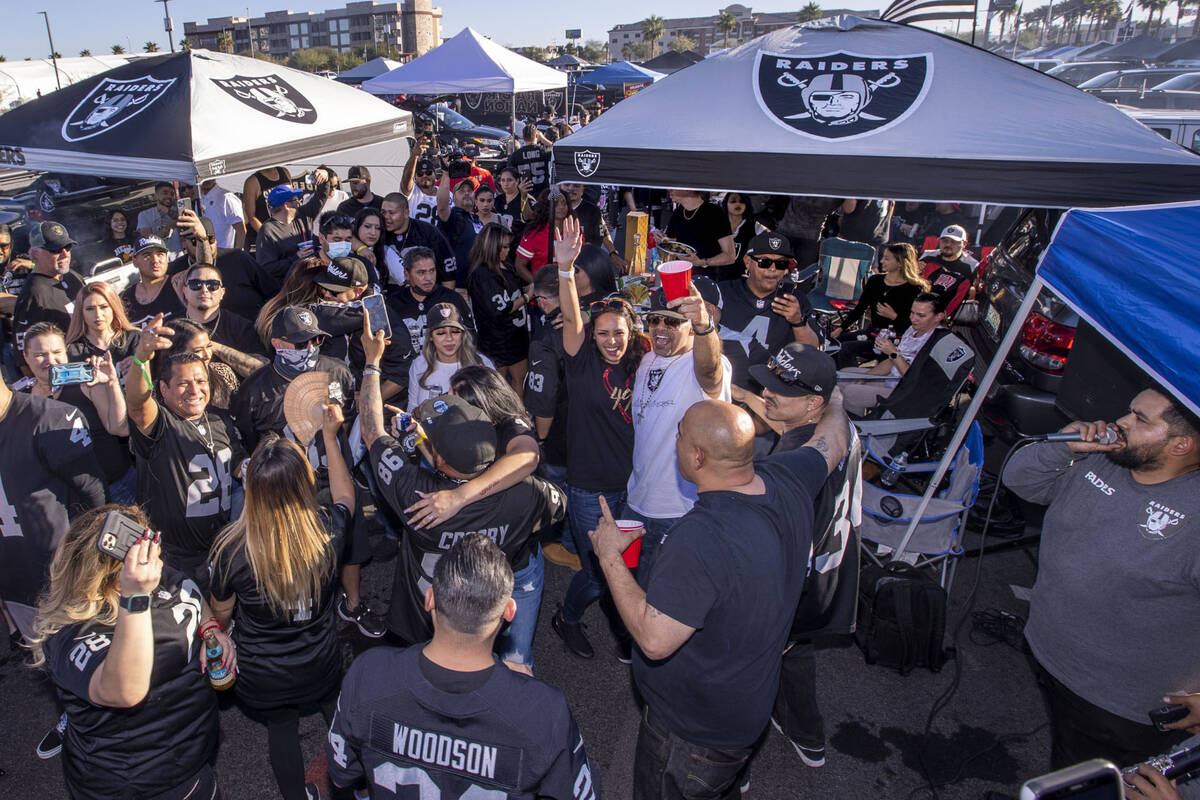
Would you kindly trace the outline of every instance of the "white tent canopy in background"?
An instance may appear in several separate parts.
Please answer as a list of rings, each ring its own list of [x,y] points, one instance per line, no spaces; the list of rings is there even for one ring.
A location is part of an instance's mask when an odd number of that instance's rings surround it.
[[[566,88],[568,78],[564,73],[520,55],[494,42],[468,27],[433,50],[398,68],[363,83],[361,89],[374,94],[446,94],[482,92],[513,93]]]
[[[25,61],[0,63],[0,113],[16,104],[37,99],[39,91],[44,95],[57,90],[60,84],[64,87],[97,74],[128,63],[143,56],[139,54],[130,54],[57,58],[58,75],[56,80],[55,63],[50,59],[36,59]]]

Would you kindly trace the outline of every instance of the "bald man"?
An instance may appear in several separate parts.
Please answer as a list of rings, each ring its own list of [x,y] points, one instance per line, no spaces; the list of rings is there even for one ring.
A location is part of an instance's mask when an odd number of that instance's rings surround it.
[[[638,646],[633,661],[633,677],[645,701],[634,766],[634,798],[722,798],[736,793],[736,782],[769,720],[780,676],[781,656],[805,580],[812,536],[815,496],[847,451],[851,433],[838,389],[834,391],[807,445],[757,462],[753,461],[754,424],[743,408],[711,399],[694,404],[683,417],[675,444],[680,475],[697,485],[698,501],[660,540],[655,560],[640,586],[620,555],[634,537],[619,530],[602,500],[602,521],[590,535],[619,613]]]

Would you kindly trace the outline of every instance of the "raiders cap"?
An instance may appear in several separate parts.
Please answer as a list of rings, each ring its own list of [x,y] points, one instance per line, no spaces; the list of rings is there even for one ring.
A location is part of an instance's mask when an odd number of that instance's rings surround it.
[[[164,241],[160,237],[152,235],[141,237],[137,240],[137,246],[134,254],[137,255],[148,250],[158,250],[164,252],[170,252]]]
[[[327,333],[320,329],[316,318],[312,311],[298,306],[286,306],[276,314],[271,323],[271,338],[282,339],[293,344],[304,344],[317,337],[329,337]]]
[[[368,276],[364,263],[357,258],[345,257],[333,258],[315,278],[315,283],[322,287],[334,292],[341,292],[354,288],[364,287],[368,285]]]
[[[949,239],[960,242],[967,242],[967,234],[964,228],[959,225],[950,225],[943,229],[939,237],[941,239]]]
[[[425,401],[416,410],[417,419],[435,451],[453,470],[466,475],[474,474],[486,468],[495,460],[497,444],[495,429],[489,417],[481,410],[454,395],[444,394]]]
[[[829,355],[809,345],[793,342],[785,346],[765,364],[752,365],[749,369],[749,374],[765,388],[776,394],[791,397],[819,395],[828,400],[836,383],[837,369],[834,361]]]
[[[451,303],[438,303],[428,310],[426,317],[426,330],[431,332],[440,328],[453,327],[464,331],[468,330],[461,320],[461,316],[455,305]]]
[[[720,307],[722,299],[721,293],[715,282],[708,278],[701,276],[694,276],[692,282],[706,303]],[[659,314],[666,317],[685,320],[685,316],[674,309],[668,308],[664,291],[660,288],[651,295],[649,306],[645,313],[650,314]]]
[[[776,255],[790,258],[794,256],[790,242],[787,236],[771,231],[766,231],[755,236],[750,242],[746,252],[751,256]]]
[[[29,248],[41,248],[53,252],[59,252],[65,248],[77,244],[70,236],[65,226],[60,223],[52,221],[45,221],[32,228],[29,233]]]

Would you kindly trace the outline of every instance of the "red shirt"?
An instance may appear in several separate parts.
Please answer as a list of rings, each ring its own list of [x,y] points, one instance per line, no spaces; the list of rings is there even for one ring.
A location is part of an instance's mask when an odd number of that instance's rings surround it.
[[[517,256],[527,259],[530,263],[530,270],[533,275],[542,267],[549,263],[552,257],[552,252],[548,229],[543,227],[525,232],[517,249]]]

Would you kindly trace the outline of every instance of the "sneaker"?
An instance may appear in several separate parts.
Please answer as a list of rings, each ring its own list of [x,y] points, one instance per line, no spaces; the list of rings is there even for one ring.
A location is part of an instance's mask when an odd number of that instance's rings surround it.
[[[819,748],[811,748],[803,746],[794,741],[785,733],[777,720],[772,716],[770,720],[771,724],[793,747],[804,764],[809,767],[814,768],[824,766],[826,761],[825,756],[825,749],[823,746]]]
[[[36,755],[41,759],[50,759],[62,752],[63,738],[67,724],[67,716],[64,711],[53,729],[47,732],[36,747]]]
[[[354,623],[363,636],[374,639],[381,638],[386,632],[386,625],[381,616],[370,611],[365,602],[361,602],[354,610],[349,609],[345,595],[341,595],[337,605],[337,614],[343,620]]]
[[[751,782],[749,778],[746,778],[739,788],[739,793],[743,795],[749,792]]]
[[[306,800],[321,800],[321,795],[319,787],[314,782],[309,782],[305,784]]]
[[[581,622],[575,624],[567,623],[560,608],[552,620],[552,628],[562,639],[569,650],[577,656],[586,659],[594,658],[594,650],[584,631],[585,624]]]
[[[555,542],[543,546],[543,553],[545,558],[552,563],[567,567],[575,571],[581,570],[581,562],[578,555],[570,552],[560,543]]]
[[[628,665],[632,663],[632,639],[623,639],[618,641],[616,648],[617,654],[617,659],[620,663]]]

